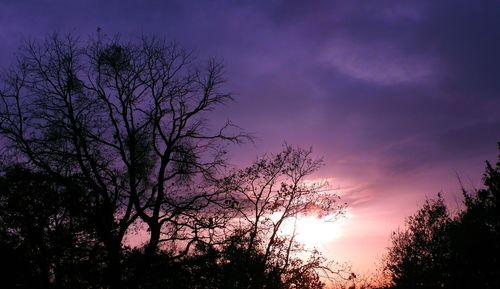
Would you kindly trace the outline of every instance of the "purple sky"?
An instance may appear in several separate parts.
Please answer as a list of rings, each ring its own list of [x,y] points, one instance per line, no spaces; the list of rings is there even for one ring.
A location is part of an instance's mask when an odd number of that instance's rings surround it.
[[[0,66],[6,68],[13,60],[16,49],[25,39],[40,38],[52,32],[72,32],[85,37],[94,34],[97,28],[110,35],[118,33],[126,37],[154,34],[195,50],[201,58],[213,56],[224,61],[226,67],[227,89],[234,93],[236,101],[220,111],[219,115],[229,119],[256,135],[256,143],[237,149],[236,163],[247,163],[260,153],[279,150],[284,141],[296,145],[314,148],[316,155],[323,156],[326,164],[317,177],[328,178],[350,204],[352,217],[344,225],[344,237],[322,246],[328,256],[343,261],[351,261],[357,270],[368,270],[384,252],[391,231],[402,224],[404,217],[414,212],[427,196],[443,191],[452,205],[460,202],[457,172],[467,186],[479,187],[485,159],[495,160],[500,133],[500,1],[494,1],[178,1],[132,1],[0,0]]]

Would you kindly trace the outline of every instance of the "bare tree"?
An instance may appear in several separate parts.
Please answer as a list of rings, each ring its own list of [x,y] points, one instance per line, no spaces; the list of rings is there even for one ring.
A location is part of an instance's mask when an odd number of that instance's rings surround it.
[[[216,130],[210,129],[205,115],[231,99],[230,94],[221,91],[223,69],[219,62],[210,59],[206,68],[201,69],[192,54],[175,45],[152,38],[143,38],[137,42],[124,42],[117,38],[98,37],[85,42],[71,35],[64,37],[54,35],[41,42],[28,42],[22,49],[17,63],[5,76],[4,86],[0,91],[0,134],[9,151],[33,167],[60,178],[78,178],[87,185],[91,193],[88,206],[96,206],[94,219],[98,234],[106,247],[108,256],[110,285],[119,287],[120,273],[120,247],[132,223],[142,220],[148,228],[149,236],[146,253],[152,255],[163,241],[177,239],[184,226],[192,224],[191,213],[204,209],[219,192],[211,184],[225,163],[225,146],[230,143],[239,143],[248,137],[228,121]]]
[[[274,155],[265,156],[255,161],[253,165],[245,169],[239,170],[226,179],[226,190],[231,195],[225,199],[226,205],[235,212],[233,217],[231,230],[245,236],[247,251],[259,250],[263,252],[262,262],[265,267],[279,268],[279,273],[284,283],[291,287],[300,285],[302,281],[312,282],[315,276],[312,272],[322,271],[327,274],[336,273],[325,263],[323,258],[314,249],[308,260],[300,260],[297,254],[306,252],[303,245],[296,240],[296,222],[298,218],[312,215],[321,218],[329,218],[332,222],[343,213],[344,205],[338,203],[339,197],[328,189],[328,185],[325,181],[315,182],[307,179],[322,166],[321,159],[313,159],[311,150],[297,149],[286,144],[282,152]],[[288,230],[283,229],[288,225]]]
[[[312,158],[311,151],[286,146],[281,153],[260,158],[250,167],[226,174],[226,149],[228,145],[248,140],[248,135],[229,122],[217,126],[209,125],[208,114],[231,99],[231,95],[220,89],[224,82],[222,64],[211,59],[203,69],[192,54],[173,44],[146,37],[134,42],[126,42],[116,38],[98,37],[85,42],[72,36],[53,35],[42,42],[28,42],[23,46],[16,65],[6,73],[0,93],[0,143],[5,144],[5,151],[32,171],[40,171],[57,181],[71,180],[84,188],[82,205],[89,206],[89,220],[105,251],[106,283],[111,288],[123,288],[123,240],[136,224],[149,237],[144,249],[146,261],[161,249],[168,249],[170,253],[161,255],[178,260],[192,251],[193,244],[219,249],[230,248],[230,240],[243,240],[243,251],[257,261],[257,266],[287,286],[322,288],[318,272],[334,273],[316,251],[306,261],[296,257],[305,249],[296,239],[296,231],[283,235],[283,228],[305,215],[339,216],[343,211],[337,196],[327,189],[325,182],[313,183],[306,179],[321,167],[323,161]],[[138,285],[143,281],[133,277],[126,282]],[[138,270],[145,270],[139,263]]]

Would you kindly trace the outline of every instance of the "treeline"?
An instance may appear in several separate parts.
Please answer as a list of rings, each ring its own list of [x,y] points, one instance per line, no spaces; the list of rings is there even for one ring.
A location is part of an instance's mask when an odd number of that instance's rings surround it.
[[[486,161],[486,169],[483,177],[484,187],[471,192],[462,187],[463,197],[463,203],[458,212],[451,212],[440,193],[436,198],[426,200],[422,207],[405,221],[405,227],[392,233],[391,238],[391,244],[377,273],[371,276],[362,276],[340,284],[337,288],[346,289],[381,289],[448,288],[453,289],[500,288],[500,175],[500,155],[495,167]]]
[[[288,148],[276,155],[260,159],[252,166],[223,179],[219,185],[222,190],[219,200],[208,202],[185,218],[183,224],[177,224],[177,232],[170,239],[160,240],[160,244],[153,254],[146,253],[147,245],[131,248],[124,239],[119,248],[114,269],[110,262],[110,253],[99,231],[104,216],[97,199],[80,178],[60,179],[44,172],[37,172],[20,165],[5,167],[0,178],[0,251],[2,267],[0,274],[3,288],[109,288],[115,286],[122,288],[295,288],[324,288],[324,282],[319,277],[319,273],[334,273],[319,253],[313,251],[308,259],[303,259],[305,251],[301,244],[294,241],[293,235],[279,235],[279,229],[288,219],[311,213],[310,206],[314,206],[314,213],[332,211],[340,215],[339,208],[329,196],[318,191],[318,187],[302,184],[301,179],[319,164],[309,158],[309,151]],[[127,233],[128,238],[144,238],[149,232],[141,227],[141,222],[136,221]],[[118,270],[118,276],[109,276],[110,270]],[[290,176],[296,177],[295,183],[290,183]],[[170,228],[164,227],[166,237]],[[322,204],[324,208],[316,207]]]
[[[157,39],[144,37],[136,41],[126,41],[101,35],[84,41],[71,35],[64,37],[53,35],[42,41],[26,43],[19,51],[17,62],[3,76],[0,91],[0,255],[2,288],[277,288],[324,288],[323,278],[335,275],[346,278],[348,286],[359,286],[359,278],[333,267],[316,251],[309,252],[295,240],[295,233],[281,234],[283,227],[301,216],[312,214],[333,217],[343,214],[344,205],[320,183],[311,183],[306,179],[322,166],[321,160],[313,158],[311,151],[286,145],[281,153],[264,155],[247,168],[237,169],[230,167],[227,151],[229,145],[251,140],[250,136],[230,122],[217,125],[213,114],[222,105],[231,100],[231,95],[223,91],[223,66],[211,59],[204,66],[189,51]],[[427,201],[419,211],[407,220],[406,228],[395,233],[383,269],[391,282],[386,288],[499,288],[499,212],[500,162],[494,167],[488,163],[484,178],[484,188],[470,194],[464,190],[464,208],[459,214],[450,214],[442,198]],[[375,287],[365,282],[364,287]]]
[[[2,288],[320,288],[324,286],[319,276],[333,274],[332,269],[317,252],[306,252],[293,235],[280,234],[284,224],[304,215],[334,216],[343,213],[337,196],[324,189],[325,184],[305,182],[323,163],[312,157],[311,151],[285,145],[282,152],[261,157],[246,169],[232,169],[226,153],[228,145],[251,140],[250,136],[229,121],[218,125],[213,116],[214,111],[232,98],[223,89],[223,66],[214,59],[202,64],[189,51],[155,38],[144,37],[135,41],[124,41],[98,34],[96,38],[84,40],[74,36],[53,35],[42,41],[28,42],[19,51],[17,62],[4,74],[0,95],[0,142],[2,149],[0,169],[0,242]]]
[[[495,167],[487,162],[483,179],[485,187],[472,193],[463,189],[463,208],[456,214],[450,213],[441,195],[434,199],[427,200],[421,209],[412,216],[408,218],[404,229],[393,233],[392,238],[392,245],[388,253],[384,269],[388,272],[392,282],[392,288],[500,288],[500,157]]]

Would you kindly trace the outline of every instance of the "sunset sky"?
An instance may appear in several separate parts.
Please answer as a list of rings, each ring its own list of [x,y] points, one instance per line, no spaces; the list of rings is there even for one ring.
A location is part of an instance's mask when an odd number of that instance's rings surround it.
[[[349,205],[347,218],[332,227],[334,238],[320,238],[319,248],[328,257],[341,262],[350,262],[359,273],[372,270],[388,246],[391,231],[403,225],[404,218],[418,209],[425,199],[442,192],[453,209],[461,203],[458,175],[467,188],[479,187],[485,159],[495,161],[500,133],[500,1],[273,1],[229,0],[225,1],[95,0],[0,0],[0,67],[5,68],[14,61],[17,48],[25,40],[42,38],[52,32],[73,33],[84,38],[95,34],[98,27],[107,35],[121,34],[125,38],[139,37],[143,34],[160,36],[194,50],[201,60],[211,56],[223,61],[226,69],[226,89],[234,94],[235,101],[217,111],[214,121],[230,120],[255,135],[255,144],[247,144],[233,150],[233,163],[238,166],[248,164],[259,154],[279,151],[285,142],[302,147],[312,147],[316,156],[324,158],[325,165],[314,178],[327,180]]]

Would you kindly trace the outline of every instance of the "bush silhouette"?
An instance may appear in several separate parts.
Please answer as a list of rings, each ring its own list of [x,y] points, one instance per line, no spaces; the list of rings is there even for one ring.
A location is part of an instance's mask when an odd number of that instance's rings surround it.
[[[441,194],[435,199],[426,201],[422,208],[415,214],[407,219],[405,229],[393,233],[391,246],[384,265],[392,279],[392,288],[500,288],[500,268],[499,264],[500,248],[500,157],[494,168],[488,161],[483,179],[484,187],[471,194],[463,188],[464,207],[456,216],[450,216]]]

